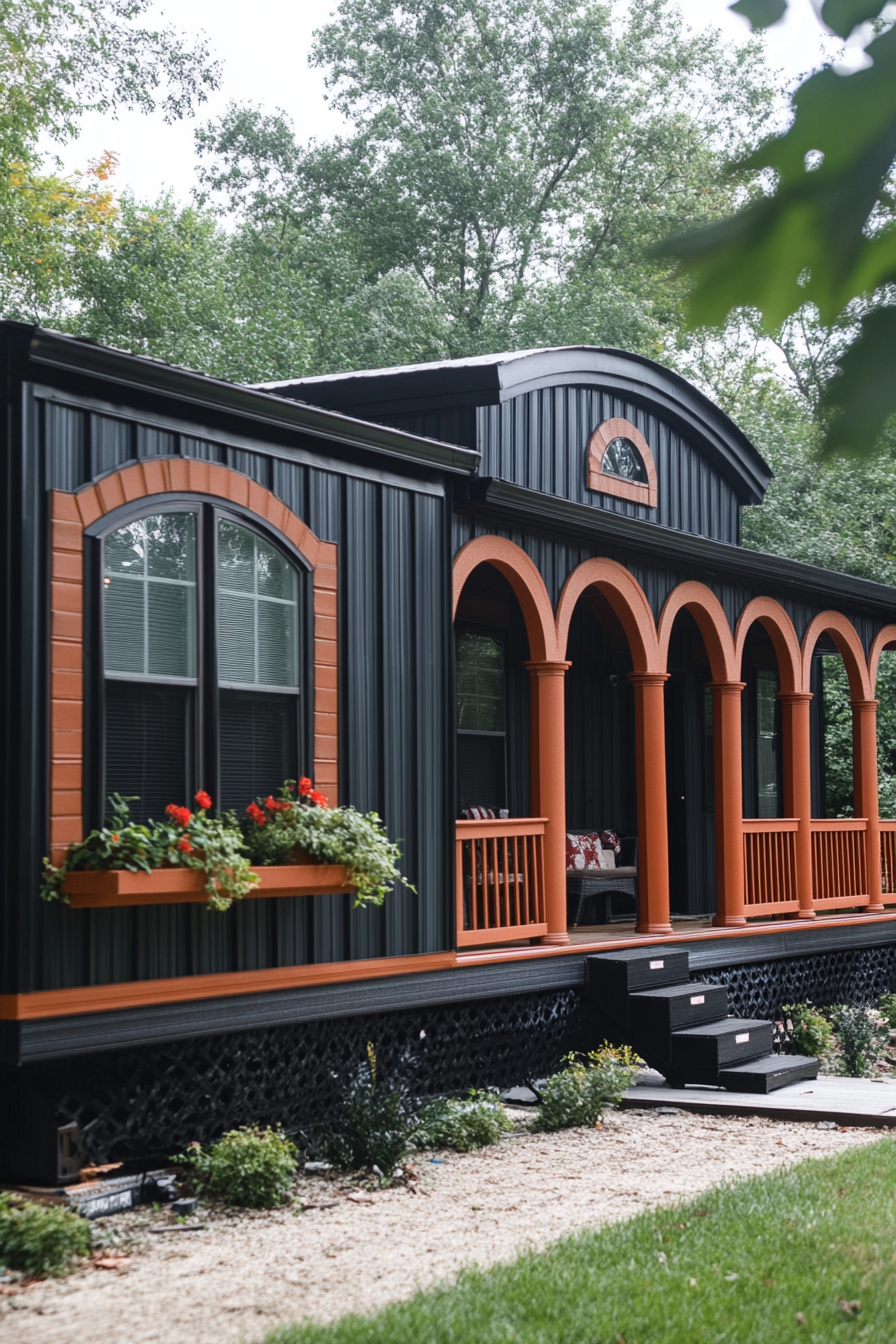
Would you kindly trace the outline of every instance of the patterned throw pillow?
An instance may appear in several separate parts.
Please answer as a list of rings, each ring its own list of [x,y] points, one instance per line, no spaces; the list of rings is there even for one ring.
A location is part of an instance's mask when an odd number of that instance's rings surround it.
[[[612,848],[608,848],[601,846],[599,856],[599,865],[602,870],[613,870],[616,866],[616,854]]]
[[[601,847],[599,838],[596,833],[577,834],[573,833],[566,833],[566,866],[568,871],[594,871],[601,867],[600,855]]]

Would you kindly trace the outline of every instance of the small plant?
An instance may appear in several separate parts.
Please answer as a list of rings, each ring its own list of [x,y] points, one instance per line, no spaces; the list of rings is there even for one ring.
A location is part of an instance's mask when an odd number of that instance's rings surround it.
[[[503,1134],[513,1129],[513,1124],[499,1099],[492,1093],[471,1089],[466,1098],[437,1099],[426,1106],[418,1134],[414,1137],[419,1147],[450,1148],[462,1152],[497,1143]]]
[[[338,1114],[324,1136],[327,1157],[335,1164],[346,1169],[379,1168],[386,1180],[406,1154],[420,1121],[418,1109],[402,1077],[386,1079],[378,1072],[374,1047],[368,1042],[367,1060],[358,1070],[345,1089]]]
[[[298,781],[286,780],[277,799],[272,796],[249,805],[244,826],[245,841],[253,862],[260,865],[289,863],[298,851],[316,860],[346,866],[351,884],[357,886],[355,904],[381,904],[390,888],[398,881],[416,893],[416,889],[402,875],[397,866],[401,856],[398,846],[390,841],[377,813],[362,814],[348,805],[329,809],[323,796],[314,790],[310,779],[303,778]]]
[[[632,1083],[640,1061],[628,1049],[612,1047],[606,1041],[601,1048],[585,1057],[573,1053],[566,1057],[564,1068],[549,1079],[540,1095],[541,1108],[533,1128],[547,1131],[570,1127],[589,1126],[596,1124],[606,1104],[616,1105]]]
[[[243,1127],[227,1132],[219,1141],[205,1149],[198,1143],[190,1144],[186,1153],[170,1159],[189,1167],[192,1181],[198,1191],[220,1198],[230,1206],[254,1208],[272,1208],[282,1204],[295,1180],[297,1148],[278,1128]]]
[[[896,993],[884,993],[879,1000],[879,1008],[880,1012],[890,1028],[896,1028]]]
[[[92,1242],[90,1225],[68,1209],[38,1205],[14,1193],[2,1192],[0,1196],[0,1262],[33,1278],[61,1274],[79,1257],[89,1254]]]
[[[838,1042],[840,1055],[838,1072],[848,1077],[872,1077],[876,1075],[878,1066],[883,1060],[890,1030],[876,1010],[838,1004],[830,1010]]]
[[[810,1002],[800,1004],[783,1006],[782,1012],[792,1025],[792,1046],[799,1054],[816,1057],[823,1062],[829,1060],[834,1049],[834,1039],[832,1026],[823,1013]]]

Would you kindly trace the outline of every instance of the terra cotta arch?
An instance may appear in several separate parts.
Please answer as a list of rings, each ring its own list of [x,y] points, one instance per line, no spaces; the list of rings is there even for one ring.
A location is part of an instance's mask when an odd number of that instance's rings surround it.
[[[697,622],[709,656],[712,678],[718,683],[737,682],[739,667],[735,654],[735,642],[726,616],[718,598],[706,585],[695,581],[687,581],[674,588],[665,601],[658,623],[658,640],[662,669],[666,669],[670,639],[675,619],[681,610],[687,610]]]
[[[875,636],[868,659],[869,682],[872,694],[876,694],[876,683],[881,653],[886,649],[896,649],[896,625],[890,625],[885,627]]]
[[[817,615],[811,622],[805,633],[802,645],[801,670],[802,692],[811,691],[811,661],[815,646],[822,633],[829,634],[843,659],[849,679],[851,698],[856,701],[873,700],[873,687],[869,674],[869,669],[860,637],[849,619],[840,612],[826,611]]]
[[[493,535],[484,535],[467,542],[456,555],[454,563],[452,615],[456,612],[463,588],[472,571],[482,564],[491,564],[509,582],[520,604],[524,617],[529,643],[530,659],[541,662],[559,659],[552,604],[543,579],[536,565],[523,549],[506,538]]]
[[[559,600],[556,620],[557,646],[560,657],[565,657],[571,620],[578,600],[589,587],[596,587],[605,596],[624,629],[629,645],[635,672],[661,672],[656,627],[650,605],[641,587],[629,571],[616,561],[596,557],[581,563],[568,576]]]
[[[777,659],[781,693],[794,694],[799,690],[801,683],[801,650],[794,626],[785,609],[775,599],[760,597],[748,602],[737,621],[734,638],[735,652],[734,673],[740,677],[746,639],[752,625],[757,621],[762,625],[771,638]]]

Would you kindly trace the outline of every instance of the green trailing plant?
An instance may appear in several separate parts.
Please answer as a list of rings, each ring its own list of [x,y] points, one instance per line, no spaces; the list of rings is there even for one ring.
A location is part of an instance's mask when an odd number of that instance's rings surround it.
[[[57,867],[45,858],[41,895],[43,899],[69,901],[62,887],[69,872],[122,870],[150,872],[163,866],[180,866],[204,871],[210,908],[222,911],[247,894],[259,879],[251,870],[240,826],[234,814],[213,815],[211,797],[201,789],[195,796],[197,811],[169,803],[166,821],[137,824],[131,820],[129,804],[137,799],[114,794],[110,796],[111,821],[70,847],[63,863]]]
[[[792,1033],[791,1042],[793,1049],[802,1055],[816,1057],[823,1063],[829,1060],[834,1049],[834,1041],[833,1028],[825,1015],[810,1002],[783,1006],[782,1012],[792,1025]]]
[[[876,1010],[846,1005],[837,1005],[830,1010],[839,1048],[838,1072],[849,1077],[876,1077],[879,1064],[883,1062],[889,1035],[889,1028]]]
[[[279,1128],[244,1126],[225,1133],[220,1140],[204,1149],[199,1143],[190,1144],[185,1154],[175,1156],[170,1160],[188,1167],[191,1181],[198,1192],[219,1198],[230,1206],[267,1209],[279,1206],[288,1195],[294,1182],[297,1166],[297,1148]]]
[[[54,1206],[47,1207],[36,1204],[12,1192],[0,1192],[0,1263],[34,1278],[61,1274],[79,1258],[89,1253],[92,1242],[90,1225],[70,1210]]]
[[[896,1027],[896,993],[884,993],[879,1000],[879,1011],[891,1029]]]
[[[378,1068],[373,1043],[368,1043],[366,1060],[355,1073],[344,1090],[338,1111],[324,1135],[324,1144],[328,1159],[344,1169],[378,1168],[384,1180],[388,1180],[407,1152],[420,1124],[419,1108],[400,1073],[386,1079]]]
[[[498,1143],[503,1135],[513,1129],[513,1124],[499,1098],[490,1092],[472,1089],[465,1098],[438,1098],[425,1107],[419,1131],[414,1139],[420,1147],[449,1148],[462,1152]]]
[[[356,887],[355,904],[381,904],[390,888],[398,881],[416,893],[416,888],[404,878],[397,865],[402,855],[398,846],[390,841],[380,818],[374,811],[364,815],[348,805],[329,809],[324,796],[315,790],[310,779],[304,777],[298,781],[286,780],[277,798],[259,799],[249,805],[244,825],[245,842],[253,862],[259,865],[282,864],[299,860],[303,857],[346,867],[350,883]]]
[[[605,1043],[600,1049],[585,1056],[570,1053],[565,1060],[565,1067],[549,1079],[539,1094],[540,1110],[533,1129],[549,1131],[572,1127],[592,1126],[597,1123],[606,1105],[616,1105],[633,1082],[640,1060],[630,1049],[613,1047]]]

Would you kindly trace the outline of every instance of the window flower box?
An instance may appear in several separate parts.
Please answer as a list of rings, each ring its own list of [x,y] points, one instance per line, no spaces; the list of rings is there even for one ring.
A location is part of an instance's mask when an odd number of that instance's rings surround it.
[[[61,888],[73,909],[102,908],[189,903],[205,904],[208,900],[205,872],[188,868],[173,867],[156,869],[149,873],[126,870],[84,871],[68,872]],[[357,889],[348,882],[346,866],[335,864],[310,863],[295,865],[273,865],[251,869],[260,879],[242,899],[350,893]]]

